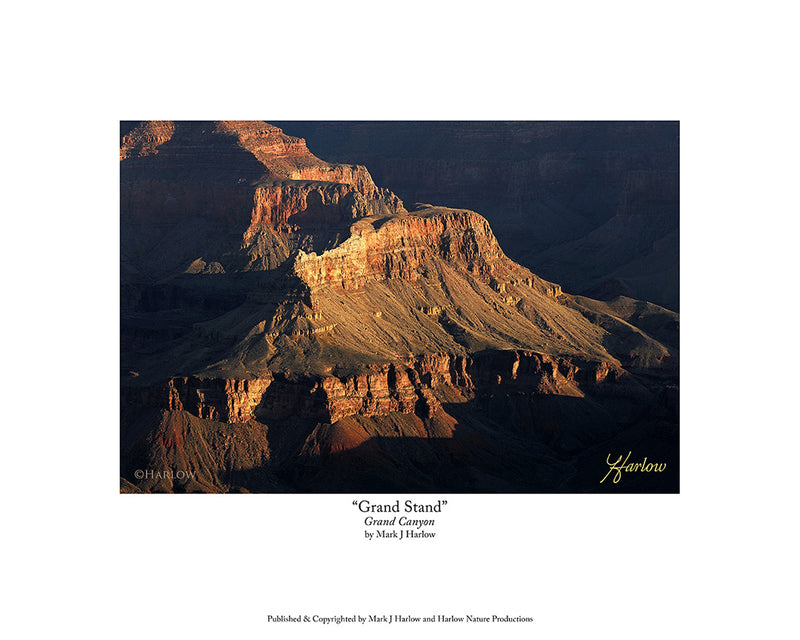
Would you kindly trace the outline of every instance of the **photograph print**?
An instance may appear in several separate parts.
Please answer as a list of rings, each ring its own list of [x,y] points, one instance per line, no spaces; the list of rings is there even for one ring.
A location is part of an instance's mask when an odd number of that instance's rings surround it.
[[[129,493],[679,493],[679,123],[670,121],[128,121],[120,123],[120,492]]]

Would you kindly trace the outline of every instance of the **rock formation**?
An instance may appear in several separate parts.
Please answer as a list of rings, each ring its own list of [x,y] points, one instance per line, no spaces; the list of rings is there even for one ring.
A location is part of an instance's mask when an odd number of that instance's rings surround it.
[[[154,491],[527,491],[598,490],[593,481],[583,487],[584,467],[608,441],[644,437],[676,459],[677,315],[654,305],[624,298],[603,302],[569,294],[506,257],[485,218],[473,211],[424,204],[407,209],[394,193],[376,186],[365,166],[323,162],[310,153],[305,142],[263,122],[123,122],[121,134],[122,306],[121,473],[125,490]],[[676,490],[676,474],[638,490]],[[169,469],[169,474],[137,478],[137,469]]]
[[[570,291],[607,299],[622,294],[678,310],[678,202],[679,122],[323,122],[285,122],[288,131],[307,137],[324,157],[346,161],[355,158],[369,166],[378,183],[395,191],[408,202],[433,202],[476,210],[487,218],[508,256],[546,278],[555,280]]]

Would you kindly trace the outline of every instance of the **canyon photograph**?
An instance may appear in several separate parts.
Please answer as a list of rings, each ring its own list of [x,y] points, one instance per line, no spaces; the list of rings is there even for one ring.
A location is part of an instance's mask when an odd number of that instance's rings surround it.
[[[679,493],[679,121],[263,121],[122,121],[120,131],[120,492],[127,493]]]

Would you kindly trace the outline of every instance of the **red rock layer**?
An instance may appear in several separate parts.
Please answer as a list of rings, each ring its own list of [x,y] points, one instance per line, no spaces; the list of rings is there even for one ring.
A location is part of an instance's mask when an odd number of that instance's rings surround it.
[[[352,185],[368,199],[374,197],[377,189],[366,167],[358,165],[328,163],[314,156],[308,149],[304,139],[285,135],[280,128],[259,121],[219,121],[215,133],[235,136],[239,145],[251,153],[268,169],[271,176],[276,179],[332,182]]]
[[[166,384],[143,388],[125,388],[126,403],[175,411],[184,410],[198,417],[229,423],[244,422],[254,418],[267,423],[291,417],[314,418],[322,422],[333,423],[349,416],[379,416],[391,413],[415,413],[429,418],[441,407],[439,397],[467,399],[475,393],[476,388],[489,389],[502,385],[522,384],[538,393],[583,396],[583,389],[621,378],[621,370],[605,362],[587,362],[523,351],[501,351],[475,357],[435,354],[423,355],[401,364],[387,364],[357,375],[345,377],[327,376],[320,379],[294,381],[270,376],[253,379],[201,379],[194,377],[173,378]]]
[[[360,165],[329,163],[317,158],[308,150],[305,140],[286,135],[277,127],[261,121],[220,121],[215,123],[159,121],[145,121],[136,126],[122,137],[120,148],[120,160],[158,154],[160,146],[174,138],[176,159],[181,159],[188,153],[213,156],[225,148],[239,147],[253,155],[267,170],[269,176],[277,180],[296,180],[334,182],[352,185],[367,198],[373,197],[377,189],[366,167]],[[218,136],[232,140],[232,144],[220,144]]]
[[[261,402],[264,392],[272,382],[270,377],[243,380],[231,379],[201,379],[194,377],[179,377],[170,379],[166,384],[142,388],[124,388],[125,399],[128,404],[135,404],[174,411],[184,410],[198,417],[229,423],[247,421],[253,417],[253,410]]]
[[[123,137],[120,147],[120,161],[132,157],[141,157],[158,154],[158,147],[171,139],[175,131],[175,124],[171,121],[148,121],[135,128]]]
[[[496,274],[504,280],[510,271],[519,272],[522,283],[535,287],[546,295],[555,296],[560,295],[560,287],[544,281],[511,263],[502,252],[486,220],[472,211],[437,208],[430,208],[429,213],[395,217],[382,223],[377,230],[366,221],[352,227],[349,239],[333,249],[320,254],[299,252],[294,267],[295,272],[312,290],[331,285],[340,286],[347,290],[356,290],[369,281],[396,279],[414,282],[420,279],[425,264],[434,258],[461,265],[471,273],[489,278]],[[500,279],[494,279],[491,283],[498,291],[505,289]]]
[[[307,213],[314,216],[314,223],[334,223],[371,215],[380,215],[404,213],[405,211],[399,198],[387,190],[373,188],[362,191],[357,185],[335,182],[324,183],[299,181],[278,183],[271,185],[258,187],[254,192],[251,216],[251,226],[266,224],[276,227],[289,221],[289,217],[302,213]]]

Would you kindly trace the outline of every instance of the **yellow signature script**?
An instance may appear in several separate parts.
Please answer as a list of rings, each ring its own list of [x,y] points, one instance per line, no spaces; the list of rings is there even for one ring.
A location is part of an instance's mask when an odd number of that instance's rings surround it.
[[[628,463],[632,453],[630,450],[623,462],[621,454],[615,462],[611,462],[611,454],[609,453],[607,457],[607,462],[609,469],[605,476],[600,481],[602,484],[613,472],[612,483],[619,483],[622,476],[622,472],[663,472],[666,468],[666,463],[648,463],[645,455],[643,462]]]

